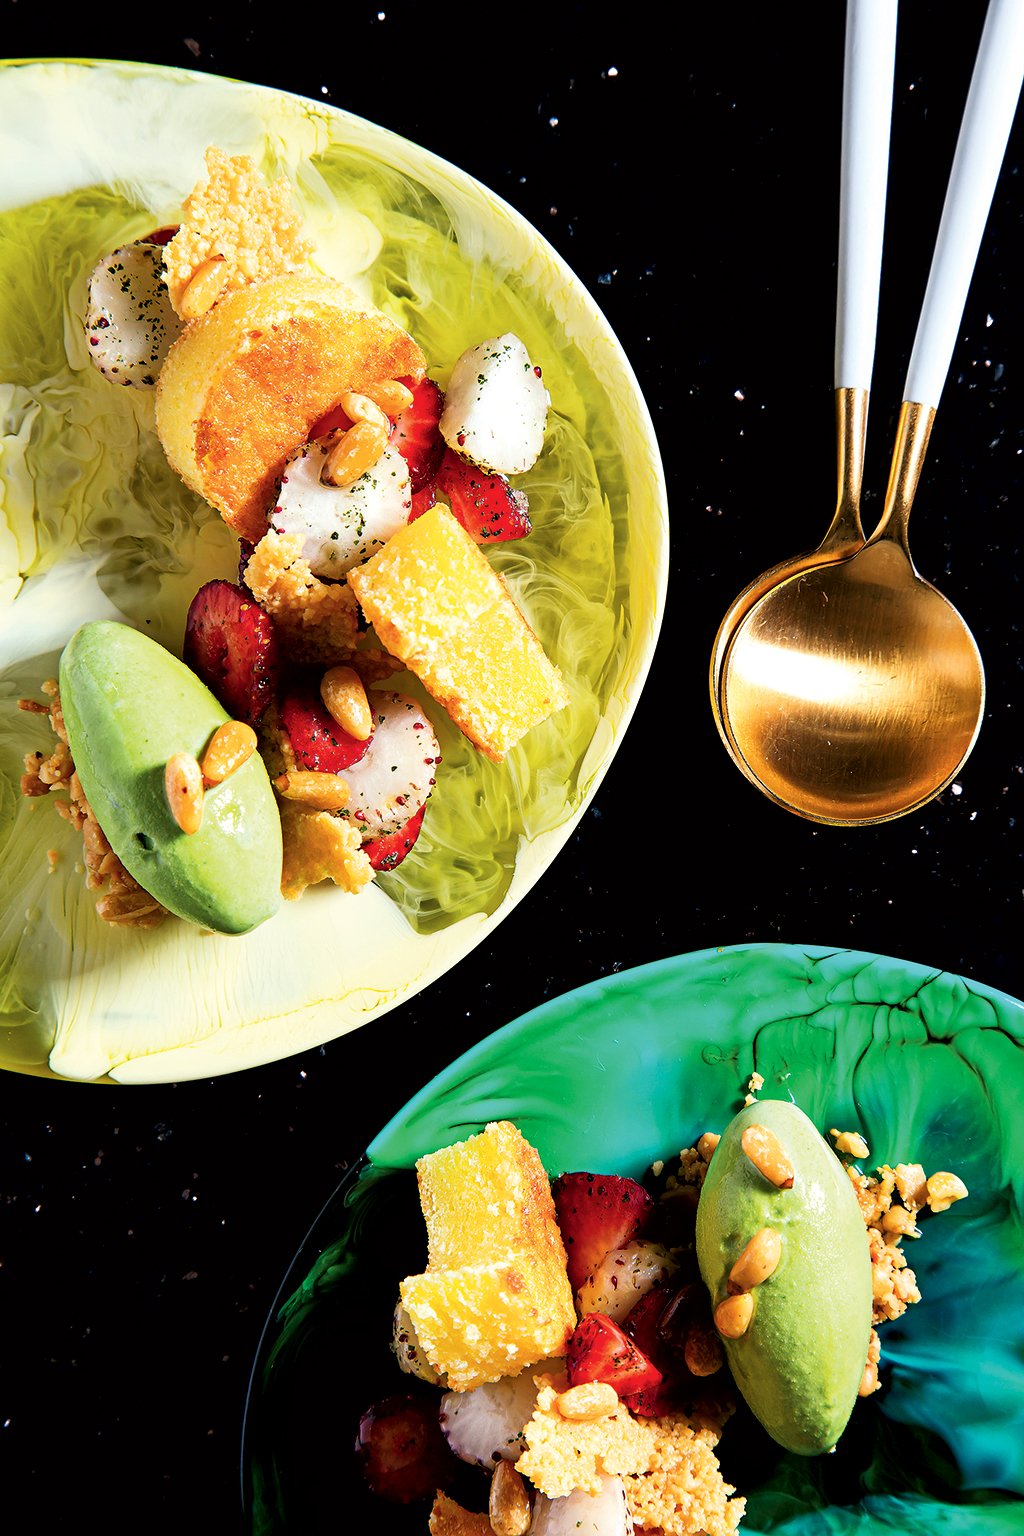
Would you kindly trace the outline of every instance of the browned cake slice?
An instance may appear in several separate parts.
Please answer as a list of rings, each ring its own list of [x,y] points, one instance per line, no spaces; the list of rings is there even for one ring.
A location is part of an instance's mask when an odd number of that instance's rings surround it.
[[[227,294],[206,314],[189,324],[169,352],[159,376],[156,404],[156,427],[168,461],[194,491],[218,509],[238,535],[255,543],[264,535],[276,483],[287,457],[308,437],[311,428],[348,391],[360,392],[383,380],[402,378],[419,382],[425,371],[424,355],[407,332],[381,312],[365,305],[354,293],[330,279],[301,273],[280,275]]]
[[[377,555],[349,573],[348,581],[383,645],[415,673],[477,747],[498,762],[529,730],[568,702],[569,695],[559,673],[489,561],[447,508],[438,504],[394,535]]]

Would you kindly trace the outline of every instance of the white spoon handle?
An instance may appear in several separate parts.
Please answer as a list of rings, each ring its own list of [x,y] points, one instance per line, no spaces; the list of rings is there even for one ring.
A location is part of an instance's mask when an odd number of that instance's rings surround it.
[[[835,388],[870,389],[875,348],[891,121],[897,12],[897,0],[848,0],[845,52],[835,366]]]
[[[936,408],[944,385],[984,229],[1006,147],[1024,77],[1024,0],[990,0],[963,118],[904,392],[904,400]]]

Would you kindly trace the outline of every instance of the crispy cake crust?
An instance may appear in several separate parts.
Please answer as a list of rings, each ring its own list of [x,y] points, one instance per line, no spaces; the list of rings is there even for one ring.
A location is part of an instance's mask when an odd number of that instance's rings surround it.
[[[424,355],[408,333],[381,312],[366,306],[354,293],[329,278],[288,273],[228,294],[206,315],[190,324],[169,352],[158,381],[155,425],[168,460],[190,488],[218,509],[235,532],[254,543],[262,537],[277,482],[288,456],[307,438],[311,427],[348,391],[358,392],[383,379],[405,378],[417,383],[426,371]]]

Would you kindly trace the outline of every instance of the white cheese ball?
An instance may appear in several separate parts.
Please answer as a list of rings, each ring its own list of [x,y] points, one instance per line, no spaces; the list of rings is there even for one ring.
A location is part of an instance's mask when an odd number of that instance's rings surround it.
[[[468,1463],[491,1469],[499,1458],[515,1462],[526,1448],[523,1430],[532,1417],[536,1405],[537,1389],[534,1376],[549,1369],[560,1370],[564,1361],[543,1361],[526,1368],[519,1375],[484,1384],[467,1392],[447,1392],[442,1399],[440,1414],[441,1428],[454,1454]]]
[[[446,1379],[436,1371],[427,1358],[421,1346],[412,1319],[399,1299],[393,1315],[392,1348],[401,1370],[433,1385],[446,1385]]]
[[[539,1492],[535,1499],[530,1536],[633,1536],[634,1524],[630,1514],[624,1485],[621,1477],[606,1475],[601,1477],[600,1491],[595,1495],[577,1489],[566,1496],[552,1499]]]
[[[139,242],[116,249],[98,263],[89,278],[85,327],[91,361],[110,382],[139,387],[153,387],[169,349],[182,330],[182,323],[173,310],[163,274],[164,248],[151,242]]]
[[[619,1249],[611,1250],[579,1289],[577,1296],[578,1309],[582,1317],[594,1311],[603,1312],[617,1322],[622,1322],[643,1295],[674,1273],[678,1266],[669,1251],[658,1244],[642,1240],[637,1240]]]
[[[453,368],[440,421],[440,432],[451,449],[474,464],[495,474],[514,475],[529,470],[542,452],[550,396],[522,341],[511,332],[485,341],[463,353]]]
[[[373,690],[367,695],[375,724],[369,746],[361,758],[343,771],[349,795],[344,814],[355,821],[367,840],[397,831],[425,805],[434,783],[441,752],[431,722],[417,701],[401,694]]]
[[[268,520],[274,531],[302,536],[302,553],[314,574],[324,579],[339,579],[380,549],[408,520],[413,498],[407,463],[400,453],[388,447],[375,464],[349,486],[339,487],[321,478],[331,445],[327,438],[303,445],[285,467],[277,501]]]

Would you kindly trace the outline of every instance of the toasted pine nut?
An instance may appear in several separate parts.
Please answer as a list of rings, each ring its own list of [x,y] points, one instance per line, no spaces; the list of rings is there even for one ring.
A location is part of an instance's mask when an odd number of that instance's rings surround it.
[[[176,753],[168,761],[165,767],[164,782],[165,792],[169,807],[176,823],[183,832],[190,835],[198,831],[201,824],[203,808],[203,782],[202,773],[197,759],[189,753]]]
[[[257,736],[252,727],[242,721],[231,720],[217,728],[210,740],[201,763],[203,777],[207,786],[219,784],[236,771],[251,757],[257,746]]]
[[[274,786],[284,798],[299,802],[313,809],[330,811],[344,808],[348,801],[348,787],[343,777],[332,773],[298,770],[291,770],[274,779]]]
[[[714,1321],[719,1334],[726,1338],[740,1338],[749,1328],[753,1315],[753,1297],[748,1291],[725,1298],[715,1309]]]
[[[714,1331],[701,1324],[690,1325],[685,1338],[683,1351],[685,1364],[694,1376],[703,1377],[715,1374],[722,1366],[724,1358],[719,1338]]]
[[[927,1178],[927,1198],[930,1209],[934,1212],[940,1212],[948,1209],[950,1205],[967,1196],[968,1190],[963,1181],[957,1176],[948,1172],[938,1172]]]
[[[870,1362],[865,1365],[858,1391],[859,1397],[865,1397],[873,1394],[879,1387],[877,1368],[874,1363]]]
[[[372,385],[364,387],[363,393],[389,417],[393,419],[412,404],[414,396],[411,390],[398,379],[376,381]]]
[[[733,1265],[729,1277],[729,1290],[736,1292],[747,1291],[769,1278],[777,1268],[781,1255],[781,1239],[778,1233],[768,1226],[757,1231],[750,1239]]]
[[[526,1536],[531,1524],[532,1511],[524,1480],[512,1462],[501,1458],[494,1467],[490,1486],[488,1516],[494,1536]]]
[[[555,1406],[562,1417],[575,1422],[592,1422],[606,1417],[616,1409],[619,1399],[614,1387],[605,1382],[595,1381],[580,1384],[569,1388],[555,1399]]]
[[[835,1149],[837,1153],[859,1159],[867,1158],[870,1154],[868,1146],[863,1137],[857,1132],[840,1132],[833,1128],[830,1133],[835,1143]]]
[[[384,427],[368,421],[359,421],[340,436],[329,451],[322,473],[323,479],[339,487],[349,486],[377,462],[387,447],[389,432],[385,419]]]
[[[720,1140],[720,1135],[710,1132],[704,1132],[697,1141],[696,1150],[706,1164],[710,1162],[712,1156]]]
[[[340,407],[353,423],[364,422],[381,428],[390,434],[390,424],[385,413],[379,404],[367,394],[354,392],[345,392],[339,399]]]
[[[904,1205],[910,1210],[915,1212],[928,1202],[927,1184],[922,1164],[898,1164],[893,1171],[897,1189]]]
[[[213,254],[202,262],[196,269],[179,298],[179,313],[183,319],[192,320],[200,317],[209,311],[220,296],[228,277],[228,271],[225,257],[220,254]]]
[[[741,1139],[741,1149],[762,1175],[777,1188],[792,1188],[795,1176],[793,1166],[776,1134],[763,1125],[753,1124],[744,1129]]]
[[[321,698],[329,713],[342,729],[359,741],[368,740],[372,734],[373,722],[365,688],[361,679],[352,667],[336,666],[327,671],[321,680],[320,689]]]
[[[897,1233],[902,1236],[917,1237],[921,1235],[916,1225],[914,1214],[907,1210],[901,1205],[892,1205],[883,1215],[881,1221],[881,1229],[888,1233]]]

